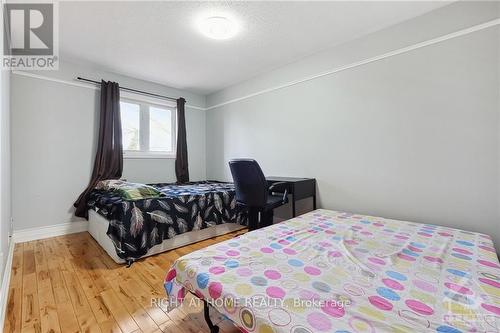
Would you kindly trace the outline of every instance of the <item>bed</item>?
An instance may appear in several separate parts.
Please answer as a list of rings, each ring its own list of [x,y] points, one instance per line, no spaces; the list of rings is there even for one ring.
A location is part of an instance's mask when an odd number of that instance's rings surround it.
[[[119,263],[126,262],[130,263],[136,259],[168,250],[201,240],[244,228],[246,221],[245,214],[239,210],[236,204],[234,185],[230,183],[217,182],[211,181],[196,182],[180,185],[164,183],[147,185],[131,183],[121,180],[109,180],[114,186],[100,185],[91,192],[88,203],[89,213],[89,232],[114,260]],[[127,196],[117,189],[127,187]],[[146,189],[146,194],[138,192],[137,188],[141,190]]]
[[[498,332],[500,328],[500,266],[491,238],[483,234],[426,224],[420,224],[320,209],[281,223],[193,252],[178,259],[167,273],[164,283],[171,309],[180,304],[188,291],[219,311],[244,332],[278,332],[303,333],[326,332]]]

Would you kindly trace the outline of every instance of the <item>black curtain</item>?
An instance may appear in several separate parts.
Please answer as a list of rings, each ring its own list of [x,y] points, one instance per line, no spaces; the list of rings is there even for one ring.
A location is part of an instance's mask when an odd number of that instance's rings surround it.
[[[185,111],[185,99],[180,97],[177,101],[177,122],[178,124],[177,141],[175,168],[176,173],[177,183],[184,183],[189,182],[188,159],[187,145],[186,134]]]
[[[99,181],[107,179],[118,179],[121,177],[123,168],[123,158],[122,137],[120,113],[120,96],[118,83],[112,82],[101,81],[100,115],[98,141],[97,149],[92,176],[87,187],[81,194],[74,204],[76,216],[88,218],[88,214],[87,203],[89,195]]]

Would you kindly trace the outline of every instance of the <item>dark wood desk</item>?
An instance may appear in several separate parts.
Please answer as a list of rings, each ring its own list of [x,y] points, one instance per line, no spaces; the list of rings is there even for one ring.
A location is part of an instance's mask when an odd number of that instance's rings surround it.
[[[313,178],[306,178],[284,177],[265,177],[269,185],[273,183],[280,182],[284,182],[288,184],[288,192],[291,196],[292,210],[293,217],[297,216],[296,215],[296,201],[306,198],[311,197],[313,198],[313,210],[317,209],[316,208],[316,180]]]

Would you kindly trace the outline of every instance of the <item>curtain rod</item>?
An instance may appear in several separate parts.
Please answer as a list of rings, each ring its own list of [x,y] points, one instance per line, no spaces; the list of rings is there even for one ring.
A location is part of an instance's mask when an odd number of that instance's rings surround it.
[[[120,90],[129,91],[129,92],[138,93],[144,95],[152,96],[153,97],[166,99],[171,100],[176,102],[177,98],[166,96],[148,92],[130,88],[119,86]],[[102,83],[100,82],[85,78],[79,77],[75,78],[80,81],[82,81],[99,85]]]

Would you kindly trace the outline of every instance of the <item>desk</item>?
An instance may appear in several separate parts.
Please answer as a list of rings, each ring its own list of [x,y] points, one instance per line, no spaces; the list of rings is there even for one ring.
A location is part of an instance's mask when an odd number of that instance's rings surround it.
[[[313,197],[313,210],[317,209],[316,208],[316,180],[313,178],[306,178],[284,177],[266,177],[269,186],[277,182],[282,182],[287,183],[288,187],[288,192],[291,196],[292,210],[292,216],[295,217],[296,215],[296,201],[309,197]]]

